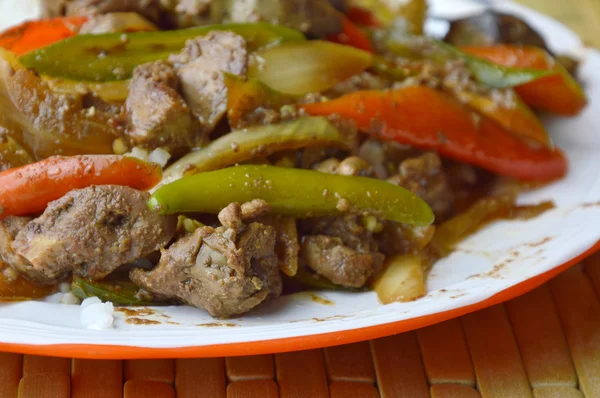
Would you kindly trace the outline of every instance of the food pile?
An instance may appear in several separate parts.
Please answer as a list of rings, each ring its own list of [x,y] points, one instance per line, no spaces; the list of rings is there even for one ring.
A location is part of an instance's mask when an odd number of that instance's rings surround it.
[[[568,164],[562,152],[552,144],[536,112],[575,116],[586,104],[585,95],[574,77],[574,62],[550,55],[542,40],[513,17],[491,13],[454,23],[445,42],[422,35],[426,9],[424,0],[397,3],[390,0],[282,0],[265,3],[236,0],[161,1],[57,0],[46,2],[47,18],[23,24],[0,34],[0,300],[24,300],[45,297],[67,283],[70,294],[82,299],[93,297],[119,305],[188,304],[205,310],[215,317],[234,317],[284,293],[310,289],[375,290],[383,303],[414,300],[426,294],[425,277],[435,261],[451,253],[458,241],[497,218],[530,218],[552,207],[552,202],[522,208],[514,204],[519,192],[564,177]],[[504,32],[517,23],[524,36]],[[500,25],[493,36],[480,27]]]

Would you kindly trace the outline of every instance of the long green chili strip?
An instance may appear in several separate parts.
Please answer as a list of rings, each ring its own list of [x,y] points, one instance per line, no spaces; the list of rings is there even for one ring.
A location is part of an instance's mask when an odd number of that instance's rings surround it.
[[[161,186],[187,175],[214,170],[259,157],[267,156],[278,151],[289,150],[314,146],[333,146],[343,148],[349,148],[352,144],[352,138],[344,135],[324,117],[304,117],[292,121],[269,125],[262,125],[234,131],[212,142],[207,146],[197,151],[189,153],[170,166],[163,174],[163,180],[160,185]]]
[[[90,297],[97,297],[103,301],[111,302],[115,305],[120,306],[154,306],[164,304],[158,301],[153,301],[140,297],[140,288],[131,282],[127,281],[118,281],[108,282],[92,281],[84,279],[78,277],[74,277],[72,283],[72,293],[79,298],[83,300]]]
[[[252,50],[289,41],[304,40],[303,34],[295,30],[265,23],[243,23],[241,24],[229,24],[211,25],[188,29],[158,32],[114,33],[95,35],[89,34],[77,35],[24,55],[19,60],[25,67],[33,69],[41,75],[65,78],[78,81],[101,81],[122,80],[131,77],[133,70],[137,65],[166,58],[182,49],[188,39],[206,35],[212,31],[231,31],[244,37]]]
[[[243,165],[189,176],[158,189],[149,200],[149,206],[162,214],[169,214],[190,212],[217,213],[232,202],[244,203],[258,198],[270,203],[273,213],[300,218],[342,214],[344,211],[369,212],[389,220],[413,225],[430,225],[435,218],[428,204],[411,192],[403,188],[384,181],[371,178],[336,175],[301,169],[282,168],[271,166]]]

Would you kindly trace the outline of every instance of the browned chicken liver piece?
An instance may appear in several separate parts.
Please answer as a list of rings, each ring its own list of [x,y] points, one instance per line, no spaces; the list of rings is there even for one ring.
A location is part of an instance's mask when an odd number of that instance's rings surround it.
[[[70,1],[50,0],[45,10],[51,17],[54,12],[62,12],[66,15],[92,16],[100,14],[104,14],[114,12],[135,12],[141,15],[151,21],[156,22],[160,21],[160,0],[78,0]]]
[[[362,253],[347,246],[343,242],[341,238],[322,235],[310,235],[303,238],[300,255],[306,264],[318,274],[323,276],[338,285],[358,288],[363,286],[370,278],[373,274],[375,269],[380,269],[382,262],[384,256],[379,253]]]
[[[19,232],[11,246],[16,253],[26,259],[32,266],[25,273],[29,278],[41,283],[51,283],[70,271],[77,275],[92,279],[100,279],[109,274],[119,266],[145,256],[165,246],[174,235],[176,222],[175,217],[163,217],[150,210],[146,204],[150,194],[127,187],[106,185],[85,188],[71,191],[61,198],[50,203],[42,215],[26,224]]]
[[[351,213],[334,217],[324,217],[301,221],[305,235],[301,242],[300,257],[303,263],[319,274],[339,285],[349,287],[362,287],[369,279],[380,271],[385,256],[379,252],[377,243],[372,232],[368,231],[360,222],[359,216]],[[373,177],[372,167],[364,160],[356,156],[352,156],[340,161],[334,158],[328,159],[314,166],[317,171],[328,173],[352,176],[360,176]]]
[[[152,31],[157,28],[150,22],[137,13],[125,12],[112,12],[105,14],[97,15],[89,18],[81,27],[78,32],[80,34],[98,34],[122,32],[128,32],[134,29],[147,30]]]
[[[407,159],[402,162],[398,169],[398,174],[389,178],[388,181],[394,184],[399,185],[411,191],[420,197],[429,204],[438,220],[444,219],[452,212],[454,201],[454,195],[442,167],[442,162],[437,154],[430,152],[417,157]]]
[[[373,276],[377,275],[381,269],[385,255],[379,252],[377,243],[372,233],[361,224],[358,216],[349,214],[344,216],[332,217],[324,217],[303,222],[304,228],[308,229],[307,235],[302,239],[300,257],[305,264],[319,274],[339,285],[349,287],[361,287]]]
[[[219,218],[225,226],[214,228],[207,226],[196,229],[194,233],[179,240],[162,253],[160,262],[154,270],[147,272],[137,268],[130,275],[131,280],[148,291],[172,298],[176,298],[190,305],[207,310],[213,316],[225,318],[245,313],[267,299],[280,296],[282,288],[282,283],[275,251],[276,234],[274,228],[257,222],[243,224],[242,208],[234,202],[221,212]]]
[[[43,271],[34,268],[32,264],[13,250],[12,245],[19,231],[25,227],[28,222],[33,219],[29,217],[24,217],[10,216],[0,220],[0,258],[20,273],[29,277],[29,279],[36,280],[43,280],[44,276]]]
[[[129,93],[125,105],[129,126],[126,133],[129,143],[134,146],[140,146],[152,149],[160,147],[172,153],[182,152],[195,146],[198,142],[190,109],[177,90],[179,85],[179,80],[173,67],[165,61],[157,61],[141,65],[135,68],[132,80],[129,86]]]
[[[227,89],[225,85],[223,72],[227,72],[238,76],[245,75],[248,61],[247,56],[246,43],[242,37],[230,32],[220,32],[214,31],[203,37],[188,40],[184,49],[178,54],[169,57],[169,61],[173,63],[181,83],[181,91],[193,114],[201,124],[201,130],[206,133],[210,132],[223,116],[227,108]]]

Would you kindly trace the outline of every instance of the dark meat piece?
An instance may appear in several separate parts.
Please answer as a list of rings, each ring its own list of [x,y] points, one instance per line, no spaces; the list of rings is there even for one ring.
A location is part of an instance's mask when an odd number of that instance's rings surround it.
[[[139,269],[133,271],[130,276],[131,280],[148,291],[172,298],[177,298],[188,304],[207,310],[214,317],[229,317],[245,313],[268,298],[276,297],[281,294],[282,285],[275,248],[276,234],[274,228],[255,222],[246,225],[242,223],[243,215],[242,208],[234,202],[219,214],[219,219],[227,225],[216,229],[208,226],[197,229],[192,235],[182,238],[162,253],[161,259],[157,267],[149,273]]]
[[[351,214],[341,216],[317,218],[303,221],[302,224],[305,236],[301,244],[300,258],[309,267],[319,274],[339,285],[350,287],[362,287],[370,278],[378,273],[383,263],[384,255],[379,252],[377,244],[373,236],[373,232],[364,227],[359,216]],[[315,170],[327,173],[354,176],[374,177],[374,171],[370,164],[358,156],[352,156],[341,160],[334,158],[329,158],[314,166]]]
[[[129,94],[126,101],[126,109],[129,125],[126,134],[132,146],[141,146],[151,149],[160,147],[172,153],[178,153],[189,149],[198,144],[197,138],[194,132],[194,125],[190,109],[177,90],[179,84],[179,80],[172,66],[162,60],[151,63],[144,64],[135,68],[132,80],[129,87]]]
[[[78,33],[81,34],[97,34],[136,31],[154,31],[158,28],[137,13],[123,12],[114,12],[116,13],[111,13],[94,16],[88,19],[81,27]]]
[[[350,287],[361,287],[373,276],[378,274],[383,264],[384,255],[378,251],[378,246],[371,232],[359,223],[359,217],[355,215],[346,215],[348,216],[326,217],[303,221],[303,227],[308,231],[301,243],[300,258],[305,264],[319,274],[327,278],[338,285]]]
[[[342,32],[342,20],[341,15],[328,0],[271,0],[267,2],[261,2],[254,0],[231,0],[226,2],[224,19],[233,22],[267,22],[287,26],[302,31],[310,37],[324,38],[332,34],[336,34]]]
[[[302,248],[300,254],[305,263],[317,273],[325,277],[334,283],[338,285],[349,287],[362,287],[370,278],[373,274],[375,268],[380,269],[379,257],[384,258],[379,252],[376,257],[368,253],[361,253],[344,245],[340,238],[321,235],[306,236],[302,243]]]
[[[247,56],[246,43],[242,37],[230,32],[210,32],[210,33],[204,37],[188,40],[185,47],[181,53],[170,56],[169,60],[173,63],[181,82],[182,93],[193,114],[199,121],[203,132],[207,133],[211,131],[227,110],[227,90],[224,80],[223,71],[240,76],[245,75],[247,68]]]
[[[151,211],[146,204],[150,194],[127,187],[106,185],[74,190],[63,197],[50,203],[42,215],[28,223],[17,235],[12,245],[15,252],[31,263],[31,267],[25,273],[29,278],[42,283],[53,282],[69,271],[86,278],[101,279],[110,273],[119,266],[150,254],[166,245],[174,235],[176,219],[172,217],[163,217]]]
[[[42,12],[42,17],[47,18],[62,16],[66,14],[66,7],[70,0],[44,0],[41,2]]]
[[[169,25],[180,28],[184,28],[211,23],[211,13],[210,14],[211,5],[215,0],[161,0],[160,3],[162,9],[166,12]]]
[[[500,13],[491,10],[487,10],[481,13],[469,16],[465,18],[454,20],[450,23],[450,28],[444,40],[456,46],[483,46],[497,44],[530,45],[549,50],[542,35],[541,35],[525,21],[513,15]]]
[[[439,157],[436,153],[427,153],[417,157],[408,159],[403,161],[399,167],[399,174],[389,178],[388,181],[394,184],[399,185],[411,191],[420,197],[428,203],[432,209],[438,221],[443,219],[450,215],[453,209],[454,200],[454,196],[442,167],[441,161]]]
[[[18,254],[13,250],[12,245],[19,231],[24,228],[31,218],[27,217],[18,217],[10,216],[0,220],[0,259],[7,263],[21,274],[29,276],[30,279],[37,280],[42,280],[44,275],[40,270],[36,270],[26,259]]]
[[[152,22],[158,22],[160,18],[159,0],[74,0],[66,2],[65,11],[65,15],[72,15],[91,16],[115,12],[136,12]]]

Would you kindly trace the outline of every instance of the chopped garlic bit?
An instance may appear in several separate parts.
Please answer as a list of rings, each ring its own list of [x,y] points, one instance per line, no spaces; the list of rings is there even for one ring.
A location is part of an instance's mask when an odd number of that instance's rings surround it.
[[[63,304],[72,305],[76,305],[80,303],[80,299],[71,292],[66,292],[68,293],[63,294],[61,298],[60,299],[60,303]]]
[[[148,161],[148,155],[149,157],[148,151],[140,147],[133,147],[131,151],[125,154],[125,156],[136,158],[144,161]]]
[[[70,284],[66,282],[62,282],[64,283],[60,283],[59,287],[59,291],[62,293],[66,293],[71,292],[72,288],[71,289],[71,284]]]
[[[168,162],[171,156],[171,154],[165,150],[161,148],[155,148],[148,156],[148,160],[151,162],[159,164],[162,168],[164,168]]]
[[[113,314],[114,310],[113,304],[109,302],[104,303],[96,297],[92,297],[84,300],[81,304],[81,309],[80,318],[81,322],[87,329],[96,330],[100,330],[109,329],[113,327],[114,318]]]

